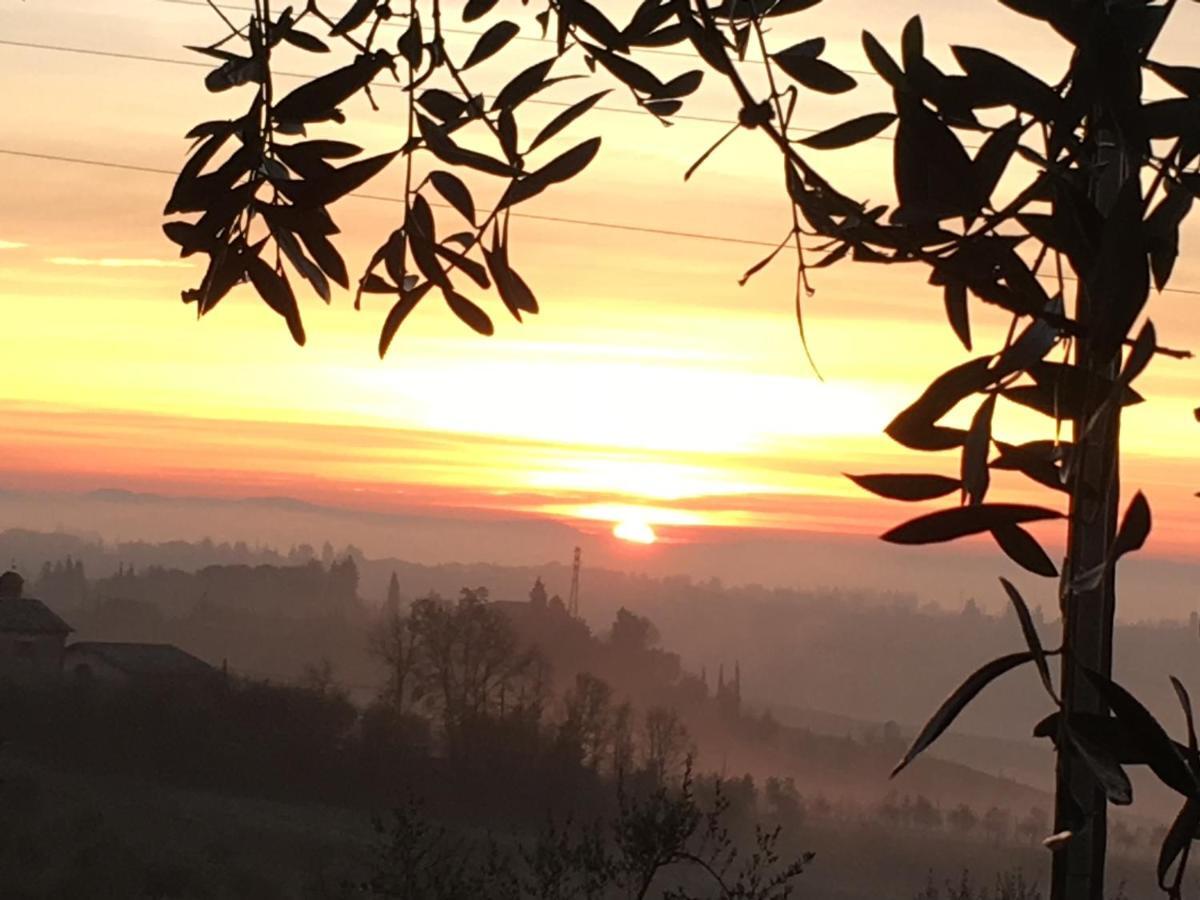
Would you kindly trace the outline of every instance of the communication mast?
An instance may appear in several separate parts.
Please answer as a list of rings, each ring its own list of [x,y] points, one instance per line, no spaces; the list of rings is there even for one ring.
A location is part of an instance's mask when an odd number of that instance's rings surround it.
[[[575,547],[574,551],[572,577],[568,601],[568,611],[574,618],[579,618],[579,579],[581,564],[581,548]]]

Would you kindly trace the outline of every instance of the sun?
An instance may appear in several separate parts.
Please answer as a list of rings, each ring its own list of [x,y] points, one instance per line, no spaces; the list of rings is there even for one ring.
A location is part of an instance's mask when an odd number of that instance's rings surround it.
[[[638,519],[625,519],[615,524],[613,531],[614,536],[625,541],[642,544],[653,544],[658,539],[651,525],[644,520]]]

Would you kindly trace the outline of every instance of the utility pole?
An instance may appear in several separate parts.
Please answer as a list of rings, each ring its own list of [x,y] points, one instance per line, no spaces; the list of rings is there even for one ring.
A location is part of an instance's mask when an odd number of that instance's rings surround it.
[[[569,594],[568,603],[568,610],[571,616],[575,618],[579,618],[579,603],[580,595],[579,580],[581,564],[581,549],[575,546],[574,551],[572,577]]]
[[[1074,446],[1069,463],[1070,504],[1068,532],[1068,560],[1060,593],[1063,621],[1061,676],[1063,706],[1058,744],[1055,816],[1055,833],[1072,832],[1069,840],[1055,851],[1052,865],[1051,900],[1106,900],[1103,893],[1107,837],[1107,802],[1106,793],[1066,736],[1065,727],[1073,714],[1109,715],[1107,706],[1079,667],[1085,667],[1111,677],[1115,610],[1115,572],[1109,563],[1116,536],[1120,489],[1119,472],[1120,402],[1109,402],[1107,386],[1114,383],[1119,373],[1122,354],[1104,349],[1093,337],[1114,313],[1092,295],[1081,278],[1077,298],[1076,318],[1084,332],[1075,345],[1075,364],[1087,374],[1087,397],[1072,428]],[[1087,122],[1085,138],[1093,147],[1089,197],[1104,216],[1110,213],[1122,184],[1133,174],[1129,147],[1104,110],[1094,110]],[[1097,64],[1118,78],[1130,78],[1140,93],[1138,56],[1122,45],[1116,52],[1092,48]],[[1102,569],[1100,579],[1086,577]]]

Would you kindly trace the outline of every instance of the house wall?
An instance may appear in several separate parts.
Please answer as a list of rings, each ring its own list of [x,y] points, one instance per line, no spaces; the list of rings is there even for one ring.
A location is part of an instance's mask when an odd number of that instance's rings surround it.
[[[24,683],[54,683],[61,677],[65,635],[28,634],[5,632],[0,634],[0,679]]]
[[[113,685],[122,685],[128,683],[129,677],[127,673],[113,666],[98,654],[69,647],[64,654],[63,663],[64,678],[69,681],[78,682],[89,681]]]

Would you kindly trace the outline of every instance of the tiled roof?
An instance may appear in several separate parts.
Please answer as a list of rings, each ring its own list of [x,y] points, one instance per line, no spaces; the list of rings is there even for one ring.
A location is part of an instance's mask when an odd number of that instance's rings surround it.
[[[10,597],[0,598],[0,632],[28,634],[60,634],[65,635],[73,630],[67,623],[40,601],[30,597]]]
[[[65,648],[68,656],[78,653],[87,653],[96,655],[112,666],[130,675],[142,677],[165,676],[201,676],[214,674],[215,670],[202,660],[171,644],[104,642],[77,642]]]

